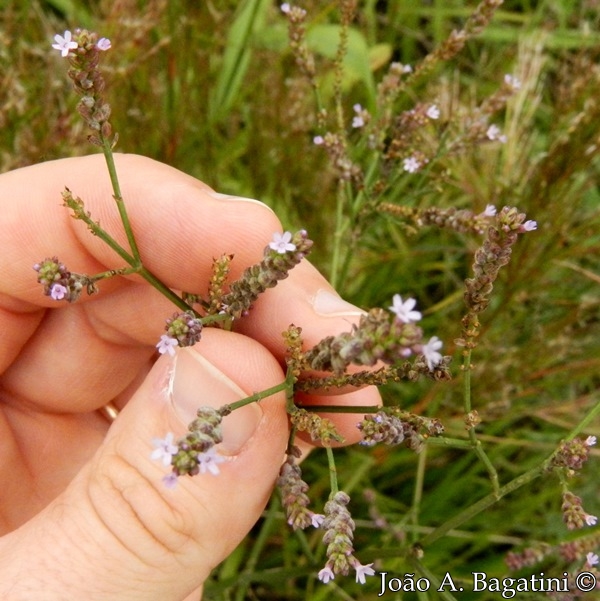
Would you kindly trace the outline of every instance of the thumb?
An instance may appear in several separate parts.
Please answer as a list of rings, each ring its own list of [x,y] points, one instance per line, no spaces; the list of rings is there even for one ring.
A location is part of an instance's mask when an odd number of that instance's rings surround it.
[[[217,476],[209,472],[193,477],[181,476],[173,489],[161,482],[171,469],[150,458],[153,438],[163,438],[169,430],[179,439],[199,406],[219,407],[282,382],[284,377],[279,364],[262,345],[242,335],[209,329],[197,347],[178,350],[176,357],[161,357],[111,427],[103,445],[62,494],[31,521],[9,535],[28,565],[37,565],[34,575],[27,575],[29,591],[44,591],[46,600],[86,599],[92,601],[117,598],[121,601],[145,600],[181,601],[200,586],[212,569],[236,547],[259,517],[267,501],[284,456],[287,434],[283,392],[235,411],[223,419],[223,441],[218,449],[227,459],[218,465],[220,472]]]

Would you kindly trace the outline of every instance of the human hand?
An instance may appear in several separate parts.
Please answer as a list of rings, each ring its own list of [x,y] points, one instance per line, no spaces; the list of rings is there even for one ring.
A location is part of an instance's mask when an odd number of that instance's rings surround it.
[[[2,254],[0,258],[0,331],[1,407],[0,598],[13,600],[178,600],[196,598],[211,569],[227,556],[250,530],[266,504],[283,458],[288,432],[283,393],[238,410],[224,420],[224,447],[230,456],[218,476],[181,477],[175,491],[162,486],[165,467],[151,460],[152,440],[170,431],[182,436],[198,405],[221,406],[282,382],[284,346],[281,334],[291,322],[302,327],[304,339],[309,347],[325,336],[347,330],[359,312],[339,299],[326,280],[305,260],[279,286],[261,295],[249,317],[236,324],[236,333],[206,328],[198,345],[178,351],[176,357],[156,357],[155,344],[174,306],[138,276],[103,281],[100,294],[67,305],[43,296],[31,265],[55,253],[72,271],[90,273],[122,267],[121,259],[61,206],[60,194],[66,185],[85,201],[86,211],[125,247],[126,241],[101,155],[44,163],[0,176]],[[204,184],[162,164],[132,154],[115,157],[129,216],[146,267],[173,288],[201,294],[206,290],[213,257],[233,252],[232,278],[261,257],[264,246],[282,225],[265,205],[217,195]],[[313,395],[302,400],[319,404],[377,404],[380,398],[374,388],[323,398]],[[356,415],[330,416],[349,443],[357,440]],[[112,427],[99,410],[110,402],[122,410]]]

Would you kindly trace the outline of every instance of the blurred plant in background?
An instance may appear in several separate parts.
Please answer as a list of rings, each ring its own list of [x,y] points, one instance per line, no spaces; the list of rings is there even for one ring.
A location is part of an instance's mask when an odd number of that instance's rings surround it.
[[[417,456],[403,447],[350,448],[338,456],[339,479],[351,496],[360,558],[391,574],[413,572],[438,581],[446,571],[469,579],[472,570],[496,575],[544,573],[555,575],[585,566],[586,554],[599,551],[600,533],[594,525],[568,530],[575,520],[600,511],[599,487],[589,464],[573,467],[568,458],[571,445],[583,445],[592,456],[598,452],[584,444],[600,424],[592,412],[600,402],[600,199],[598,187],[600,128],[600,13],[597,1],[519,0],[477,3],[460,0],[409,2],[310,0],[282,5],[264,0],[190,2],[185,0],[29,1],[5,0],[0,17],[0,171],[46,160],[90,152],[58,54],[47,50],[55,33],[79,26],[91,27],[110,38],[114,49],[104,58],[114,129],[122,133],[117,151],[142,153],[186,171],[221,191],[261,199],[277,210],[286,226],[307,228],[316,244],[312,259],[347,299],[361,306],[386,306],[398,289],[416,299],[432,330],[446,341],[445,353],[456,355],[453,382],[387,385],[383,396],[412,414],[442,421],[454,447],[426,444]],[[276,497],[263,520],[206,586],[207,598],[375,599],[380,589],[376,579],[357,590],[350,578],[325,585],[315,581],[315,567],[325,562],[319,534],[288,531]],[[469,349],[465,345],[463,286],[486,230],[479,216],[513,205],[539,223],[536,231],[520,238],[498,277]],[[317,452],[302,464],[303,478],[311,482],[311,499],[328,493],[327,462]],[[497,496],[503,485],[544,465],[545,475]],[[465,380],[472,411],[465,412]],[[430,591],[426,599],[454,598]],[[489,597],[462,593],[460,599]],[[482,448],[493,470],[480,458]]]

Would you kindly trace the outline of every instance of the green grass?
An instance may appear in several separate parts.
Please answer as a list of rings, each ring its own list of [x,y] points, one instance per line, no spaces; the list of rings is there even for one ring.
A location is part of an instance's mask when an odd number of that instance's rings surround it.
[[[118,150],[148,155],[198,177],[221,191],[263,199],[279,213],[286,226],[307,228],[317,245],[313,260],[348,299],[362,306],[388,306],[394,292],[414,296],[425,313],[424,328],[445,341],[444,351],[454,355],[452,382],[401,383],[385,386],[385,401],[444,422],[448,438],[468,440],[464,425],[462,355],[453,341],[461,336],[462,290],[481,237],[432,227],[414,228],[380,209],[383,202],[421,209],[432,207],[483,210],[487,204],[516,206],[539,224],[537,231],[521,237],[494,287],[491,305],[481,316],[481,332],[472,357],[472,402],[482,419],[476,434],[504,484],[538,466],[600,401],[600,196],[598,189],[600,125],[599,16],[593,2],[545,1],[506,1],[487,28],[450,61],[440,61],[409,85],[391,105],[395,116],[421,102],[437,104],[443,113],[439,121],[419,131],[418,146],[431,158],[425,169],[411,175],[370,149],[363,132],[349,127],[356,101],[376,114],[379,85],[392,60],[416,66],[466,20],[476,4],[462,0],[422,2],[362,2],[349,32],[346,55],[335,60],[342,29],[337,2],[307,0],[307,43],[315,55],[319,96],[298,69],[288,44],[287,22],[274,3],[263,0],[196,2],[151,0],[95,3],[82,1],[22,2],[5,0],[0,25],[0,171],[45,160],[90,153],[60,57],[49,50],[53,34],[82,24],[112,39],[113,49],[105,57],[115,129],[121,134]],[[598,528],[569,532],[561,520],[561,482],[549,473],[503,497],[424,548],[423,558],[415,559],[413,546],[493,490],[485,467],[472,450],[430,445],[420,456],[405,448],[348,449],[338,454],[341,487],[352,495],[358,557],[391,574],[470,577],[470,571],[485,571],[498,577],[506,576],[505,553],[545,543],[553,546],[591,534],[600,548]],[[326,587],[314,579],[325,558],[318,532],[289,532],[277,498],[237,552],[215,571],[204,596],[213,599],[377,599],[379,577],[360,588],[350,576]],[[491,118],[508,137],[506,144],[466,144],[460,153],[450,150],[451,141],[464,140],[477,107],[500,87],[505,73],[517,74],[523,85]],[[343,136],[348,158],[364,173],[364,186],[349,181],[341,185],[324,149],[311,140],[328,129]],[[317,508],[328,498],[328,470],[324,454],[316,452],[302,466]],[[595,465],[596,456],[569,484],[590,514],[600,513]],[[584,562],[570,564],[554,553],[528,571],[556,576]],[[426,593],[397,593],[386,598],[421,601],[452,598],[431,590]],[[463,593],[461,601],[495,599],[497,595]],[[330,117],[318,123],[317,106],[327,107]],[[597,418],[582,431],[586,435],[598,432]],[[391,123],[386,140],[399,135]]]

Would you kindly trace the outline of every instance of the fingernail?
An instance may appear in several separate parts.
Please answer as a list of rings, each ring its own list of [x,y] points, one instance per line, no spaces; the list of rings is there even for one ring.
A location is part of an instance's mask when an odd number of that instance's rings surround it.
[[[359,316],[365,314],[364,311],[341,298],[340,296],[326,289],[319,289],[313,300],[313,308],[317,314],[324,316]]]
[[[186,426],[196,418],[197,408],[204,406],[216,408],[242,399],[248,395],[231,379],[195,350],[191,348],[178,349],[174,362],[169,388],[171,400],[176,414]],[[220,446],[220,450],[231,455],[237,454],[253,435],[264,413],[258,404],[252,403],[234,411],[223,419],[223,441]]]
[[[272,212],[274,211],[264,203],[258,200],[250,198],[237,196],[233,195],[224,194],[212,191],[206,191],[209,195],[218,200],[229,201],[245,202],[252,203],[268,208]]]

